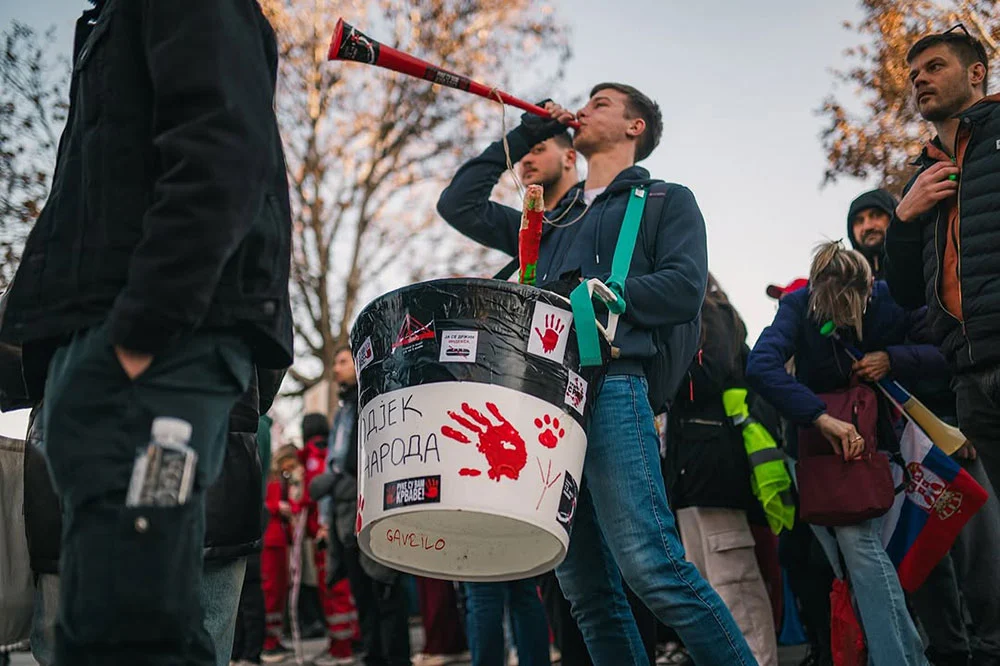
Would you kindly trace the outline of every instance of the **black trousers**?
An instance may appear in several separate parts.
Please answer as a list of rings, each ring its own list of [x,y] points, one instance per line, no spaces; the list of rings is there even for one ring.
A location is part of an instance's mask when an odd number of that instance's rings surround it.
[[[408,614],[408,601],[402,577],[398,576],[393,584],[385,584],[370,577],[361,566],[361,553],[356,543],[344,546],[343,555],[351,590],[357,608],[362,638],[366,653],[365,666],[411,666]]]
[[[812,650],[818,654],[821,666],[832,664],[830,636],[831,613],[830,606],[830,593],[834,576],[832,569],[820,545],[808,524],[797,521],[793,530],[784,532],[779,539],[779,558],[788,575],[789,584],[795,597],[784,601],[786,605],[798,600],[801,611],[801,619]]]
[[[975,447],[989,479],[994,489],[1000,488],[1000,367],[985,371],[958,375],[953,380],[959,424],[962,431]]]
[[[247,558],[246,572],[239,602],[232,655],[232,661],[248,661],[254,663],[260,663],[265,633],[265,610],[262,586],[260,553],[255,553]]]
[[[140,664],[144,666],[215,666],[214,646],[204,627],[199,597],[204,537],[204,495],[222,468],[230,409],[247,387],[253,367],[249,347],[235,336],[213,333],[195,333],[156,357],[147,371],[130,380],[121,367],[103,325],[77,334],[55,353],[50,365],[43,411],[46,453],[63,512],[60,572],[60,616],[56,631],[56,663],[77,666],[107,666]],[[198,454],[193,493],[186,503],[174,506],[125,506],[125,499],[137,451],[149,443],[153,418],[164,416],[181,418],[193,427],[189,444]]]

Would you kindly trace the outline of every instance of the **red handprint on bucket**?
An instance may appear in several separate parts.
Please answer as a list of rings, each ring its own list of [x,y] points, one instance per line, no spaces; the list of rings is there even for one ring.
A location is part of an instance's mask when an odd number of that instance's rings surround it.
[[[540,339],[543,350],[547,353],[553,352],[556,348],[560,340],[560,336],[565,329],[565,324],[559,316],[555,314],[546,314],[544,322],[544,332],[537,327],[534,329]]]
[[[519,432],[513,426],[500,412],[496,404],[487,402],[485,407],[499,423],[494,423],[479,411],[473,408],[467,403],[462,404],[463,415],[449,410],[448,414],[454,422],[478,437],[477,450],[484,455],[489,465],[488,477],[498,482],[503,475],[516,481],[527,460],[527,455],[525,443]],[[441,428],[442,435],[464,444],[472,443],[466,433],[446,425]]]

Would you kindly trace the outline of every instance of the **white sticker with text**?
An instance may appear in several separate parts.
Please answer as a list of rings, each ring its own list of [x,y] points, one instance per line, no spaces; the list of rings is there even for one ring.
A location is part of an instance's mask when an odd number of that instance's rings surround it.
[[[478,342],[479,331],[453,331],[442,331],[439,359],[441,363],[475,363],[477,358]]]

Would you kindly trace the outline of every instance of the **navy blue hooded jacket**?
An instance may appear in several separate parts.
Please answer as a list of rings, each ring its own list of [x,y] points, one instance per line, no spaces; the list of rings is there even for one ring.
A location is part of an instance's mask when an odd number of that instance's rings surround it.
[[[762,332],[748,359],[746,377],[750,386],[787,418],[798,425],[809,425],[825,411],[825,405],[816,395],[846,388],[850,382],[852,360],[833,339],[821,336],[820,325],[810,317],[808,307],[809,289],[801,289],[782,297],[773,323]],[[931,344],[903,345],[904,340],[913,323],[914,313],[908,313],[893,301],[884,282],[876,281],[862,324],[864,339],[859,342],[852,330],[839,330],[840,336],[864,353],[886,351],[890,357],[891,377],[904,383],[922,377],[948,375],[948,365],[939,349]],[[793,355],[795,359],[796,377],[789,375],[784,365]]]
[[[689,322],[699,315],[707,283],[707,245],[704,221],[691,190],[677,184],[667,184],[659,220],[644,215],[625,288],[626,312],[619,324],[615,345],[621,349],[621,357],[609,370],[614,374],[642,374],[641,360],[655,355],[652,329]],[[584,278],[608,278],[629,195],[634,186],[656,183],[645,169],[635,166],[623,170],[586,210],[582,183],[573,187],[546,217],[566,226],[547,228],[541,243],[537,272],[540,287],[578,269]],[[453,227],[475,241],[513,256],[517,256],[521,211],[490,201],[491,193],[507,166],[502,142],[494,142],[479,156],[464,164],[441,195],[437,207],[442,217]],[[519,161],[537,141],[522,125],[507,134],[512,161]]]

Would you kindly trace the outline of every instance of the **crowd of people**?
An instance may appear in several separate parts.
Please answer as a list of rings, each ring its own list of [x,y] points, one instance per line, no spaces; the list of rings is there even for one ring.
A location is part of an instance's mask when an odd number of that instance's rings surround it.
[[[690,189],[655,179],[638,164],[656,149],[663,129],[659,105],[631,85],[600,82],[576,113],[546,100],[550,118],[531,116],[460,168],[438,201],[438,212],[456,231],[516,258],[522,212],[490,200],[492,190],[512,162],[523,184],[542,184],[549,218],[537,257],[538,286],[559,291],[586,278],[608,279],[631,197],[646,199],[626,280],[616,288],[626,305],[587,425],[587,451],[568,553],[550,575],[502,583],[458,583],[411,578],[369,557],[358,545],[358,386],[351,348],[337,348],[332,373],[341,398],[333,422],[318,412],[302,417],[302,444],[271,446],[267,413],[293,355],[289,277],[292,228],[284,159],[273,103],[278,52],[274,33],[256,2],[136,4],[104,1],[87,11],[77,25],[71,98],[51,195],[35,226],[0,312],[0,348],[21,370],[0,388],[3,408],[32,407],[24,504],[37,598],[31,648],[41,666],[289,663],[295,637],[325,637],[328,645],[312,663],[399,666],[414,663],[409,631],[415,595],[425,633],[421,666],[470,660],[475,666],[625,664],[778,665],[778,631],[799,615],[810,647],[804,664],[898,666],[1000,665],[1000,509],[994,488],[1000,481],[1000,263],[1000,95],[987,96],[989,60],[982,45],[961,28],[921,38],[906,56],[917,110],[936,130],[900,200],[883,189],[862,193],[847,211],[847,241],[819,243],[807,277],[766,289],[778,302],[774,320],[751,348],[738,309],[709,271],[705,221]],[[902,381],[943,420],[958,424],[969,440],[953,455],[988,497],[917,590],[906,590],[882,537],[887,507],[861,506],[887,452],[898,459],[906,418],[872,386],[886,377]],[[178,492],[135,500],[137,450],[154,458],[187,452]],[[164,440],[156,419],[166,414],[186,422],[182,445]]]

